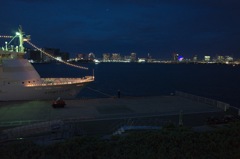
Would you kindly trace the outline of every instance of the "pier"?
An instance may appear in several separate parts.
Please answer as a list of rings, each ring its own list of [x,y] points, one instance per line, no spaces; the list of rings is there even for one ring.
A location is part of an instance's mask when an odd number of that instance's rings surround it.
[[[52,101],[26,101],[0,102],[0,126],[1,130],[0,137],[0,142],[12,141],[24,138],[45,144],[53,141],[62,140],[75,136],[88,135],[118,135],[129,131],[158,130],[168,125],[183,126],[193,128],[198,131],[208,131],[214,128],[210,126],[207,120],[212,117],[222,119],[232,107],[229,104],[222,102],[181,92],[176,91],[174,95],[168,96],[129,97],[117,98],[118,97],[110,98],[82,99],[69,100],[65,100],[66,104],[65,108],[55,108],[51,107]],[[238,115],[235,115],[237,120]]]
[[[177,115],[181,110],[185,114],[191,114],[211,112],[218,112],[223,110],[208,104],[195,101],[183,97],[177,96],[154,96],[152,97],[129,97],[118,99],[120,98],[108,98],[92,99],[88,99],[66,100],[66,107],[64,108],[54,109],[51,105],[52,101],[29,101],[7,102],[0,102],[0,126],[8,125],[5,123],[15,123],[24,124],[35,123],[39,121],[66,120],[74,119],[83,120],[112,119],[110,118],[122,118],[144,116],[162,116]]]
[[[224,114],[224,110],[209,104],[192,100],[185,97],[177,96],[152,96],[148,97],[136,97],[114,98],[82,99],[70,100],[66,100],[66,108],[55,108],[51,107],[52,101],[28,101],[6,102],[0,102],[0,125],[1,129],[4,134],[11,134],[10,137],[27,136],[33,134],[51,133],[52,131],[56,131],[66,135],[66,132],[79,135],[110,134],[124,126],[154,126],[161,127],[169,123],[178,125],[180,112],[181,112],[182,124],[189,127],[206,125],[206,118],[213,116],[221,116]]]

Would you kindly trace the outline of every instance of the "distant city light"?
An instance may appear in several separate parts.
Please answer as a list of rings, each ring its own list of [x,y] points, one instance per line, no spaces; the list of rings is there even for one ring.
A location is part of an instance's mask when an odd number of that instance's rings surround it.
[[[178,61],[182,61],[184,59],[183,56],[178,56]]]

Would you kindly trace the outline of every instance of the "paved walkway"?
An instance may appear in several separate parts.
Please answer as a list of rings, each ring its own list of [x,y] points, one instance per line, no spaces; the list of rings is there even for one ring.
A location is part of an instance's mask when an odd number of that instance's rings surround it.
[[[67,104],[65,108],[53,108],[51,105],[52,101],[34,101],[4,102],[0,102],[0,125],[10,122],[23,122],[45,121],[61,119],[71,119],[75,118],[82,119],[90,119],[113,118],[126,117],[160,115],[164,116],[171,115],[177,115],[181,110],[185,114],[212,112],[221,111],[219,109],[209,105],[192,101],[178,96],[155,96],[151,97],[144,97],[116,98],[111,98],[89,99],[66,100],[66,104]]]
[[[218,108],[202,103],[198,103],[182,97],[176,96],[156,96],[152,97],[143,97],[113,98],[66,100],[66,108],[55,108],[51,107],[52,101],[30,101],[8,102],[0,102],[0,142],[13,141],[19,138],[27,138],[44,144],[55,141],[57,139],[63,139],[78,135],[107,135],[112,134],[120,128],[124,126],[150,126],[161,127],[167,124],[171,123],[175,125],[179,125],[180,112],[182,112],[182,121],[183,125],[191,127],[206,125],[206,119],[211,116],[221,116],[225,113]]]

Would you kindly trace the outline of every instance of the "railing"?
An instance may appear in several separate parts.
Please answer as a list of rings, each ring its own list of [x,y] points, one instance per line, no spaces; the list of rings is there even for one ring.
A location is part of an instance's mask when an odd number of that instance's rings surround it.
[[[57,120],[53,121],[49,121],[32,124],[28,125],[24,125],[19,127],[12,128],[3,130],[0,134],[0,142],[3,141],[15,139],[19,137],[24,137],[29,136],[34,134],[38,134],[55,131],[56,130],[61,129],[64,123],[60,120]]]
[[[194,95],[178,91],[175,91],[175,94],[181,97],[184,97],[197,102],[203,103],[214,106],[221,109],[225,111],[227,111],[236,116],[240,116],[240,109],[236,107],[232,106],[229,104],[216,100],[207,98]]]
[[[189,99],[200,103],[204,103],[209,105],[216,106],[218,108],[223,109],[221,110],[227,111],[229,109],[230,105],[227,103],[222,102],[217,100],[211,99],[204,97],[194,95],[178,91],[175,91],[175,93],[177,96],[184,97]]]

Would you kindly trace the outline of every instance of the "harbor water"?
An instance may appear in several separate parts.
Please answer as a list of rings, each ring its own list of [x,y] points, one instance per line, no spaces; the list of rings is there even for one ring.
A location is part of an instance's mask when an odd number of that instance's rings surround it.
[[[120,90],[122,96],[150,96],[169,95],[177,90],[197,95],[222,101],[230,104],[236,107],[240,107],[240,66],[236,66],[219,64],[170,64],[148,63],[101,63],[97,64],[91,63],[76,63],[79,65],[85,66],[89,68],[89,70],[82,70],[58,63],[51,63],[47,64],[33,64],[33,65],[39,73],[41,77],[80,77],[88,75],[92,75],[94,69],[95,81],[82,90],[76,98],[95,98],[113,96],[117,96],[118,90]]]

